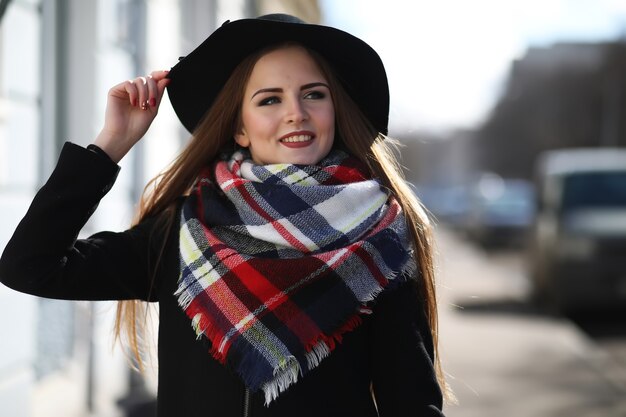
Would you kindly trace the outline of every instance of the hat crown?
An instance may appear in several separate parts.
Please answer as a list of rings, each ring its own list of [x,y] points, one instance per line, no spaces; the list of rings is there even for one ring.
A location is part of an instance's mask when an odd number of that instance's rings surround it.
[[[306,24],[306,22],[297,17],[291,15],[279,13],[274,13],[272,14],[268,14],[260,16],[256,19],[285,23],[291,23]]]

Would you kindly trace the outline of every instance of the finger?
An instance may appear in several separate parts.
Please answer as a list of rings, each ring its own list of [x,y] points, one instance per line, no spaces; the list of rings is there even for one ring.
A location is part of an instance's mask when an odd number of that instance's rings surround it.
[[[153,108],[157,106],[157,101],[159,97],[158,86],[157,88],[157,83],[151,75],[150,75],[146,77],[146,84],[148,91],[148,96],[147,101],[148,99],[149,106]]]
[[[161,100],[163,96],[165,88],[169,83],[170,79],[166,78],[170,71],[168,70],[157,70],[150,73],[153,80],[156,81],[157,95],[156,94],[157,102],[157,106],[160,105]]]
[[[158,82],[159,81],[166,78],[169,72],[169,70],[158,70],[156,71],[152,71],[150,75],[154,80]]]
[[[149,103],[149,93],[147,85],[147,81],[146,77],[141,76],[134,79],[133,83],[137,89],[138,95],[138,103],[139,107],[143,110],[147,110]]]
[[[170,82],[171,80],[167,78],[163,79],[162,79],[157,82],[158,96],[158,102],[159,104],[164,94],[165,89]]]
[[[134,107],[138,105],[139,94],[135,84],[134,84],[133,80],[129,80],[123,83],[123,88],[127,95],[130,103],[130,105]]]
[[[156,99],[156,103],[151,101],[150,105],[153,106],[156,104],[157,108],[159,106],[163,97],[163,93],[165,92],[165,88],[169,84],[170,80],[166,75],[169,74],[169,70],[159,70],[155,71],[152,71],[149,76],[150,80],[154,81],[154,85],[150,84],[150,98],[154,97]]]

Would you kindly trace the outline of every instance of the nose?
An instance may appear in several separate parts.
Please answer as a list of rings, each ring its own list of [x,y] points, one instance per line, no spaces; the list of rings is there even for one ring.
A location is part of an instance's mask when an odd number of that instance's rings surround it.
[[[308,114],[304,104],[299,98],[295,98],[290,101],[287,107],[287,111],[285,115],[286,122],[296,124],[308,119]]]

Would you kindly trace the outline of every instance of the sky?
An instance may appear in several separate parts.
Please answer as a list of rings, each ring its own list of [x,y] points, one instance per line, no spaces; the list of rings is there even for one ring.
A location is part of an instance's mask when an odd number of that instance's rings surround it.
[[[321,0],[323,23],[350,32],[370,44],[379,54],[385,64],[389,80],[391,97],[390,126],[391,133],[409,130],[447,131],[459,128],[472,128],[478,126],[487,116],[502,91],[512,60],[522,57],[529,46],[547,46],[560,41],[599,41],[623,38],[626,43],[626,0],[349,0]]]

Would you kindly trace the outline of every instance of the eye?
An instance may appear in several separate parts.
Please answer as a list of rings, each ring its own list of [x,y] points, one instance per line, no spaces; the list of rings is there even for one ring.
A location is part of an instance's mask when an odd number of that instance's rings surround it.
[[[280,99],[276,96],[272,96],[262,99],[258,104],[259,106],[263,106],[275,104],[280,103]]]
[[[305,99],[310,99],[317,100],[322,99],[326,97],[326,94],[323,92],[318,90],[314,90],[306,93],[304,96]]]

